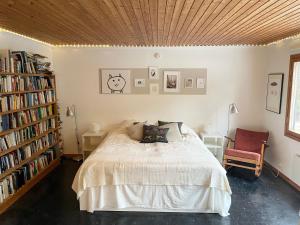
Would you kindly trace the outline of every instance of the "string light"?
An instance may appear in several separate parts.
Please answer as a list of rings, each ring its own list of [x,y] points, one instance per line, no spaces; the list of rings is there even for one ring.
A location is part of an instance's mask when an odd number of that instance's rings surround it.
[[[77,48],[105,48],[112,47],[116,48],[131,47],[263,47],[272,45],[277,44],[283,41],[293,39],[299,39],[300,37],[300,33],[284,38],[279,40],[273,41],[269,43],[263,44],[235,44],[215,45],[210,45],[206,44],[202,45],[189,45],[191,44],[176,46],[172,45],[161,45],[163,46],[155,45],[128,45],[118,45],[98,44],[52,44],[48,42],[39,40],[39,39],[18,33],[4,28],[0,27],[0,32],[5,32],[9,33],[37,42],[47,45],[51,47],[55,47],[64,48],[68,47]]]

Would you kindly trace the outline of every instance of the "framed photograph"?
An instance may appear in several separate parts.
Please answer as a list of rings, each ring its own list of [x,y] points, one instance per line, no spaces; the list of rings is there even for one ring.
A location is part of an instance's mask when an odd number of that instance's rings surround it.
[[[180,90],[180,72],[178,71],[164,71],[164,92],[179,92]]]
[[[185,78],[184,83],[184,88],[193,88],[193,78]]]
[[[145,87],[145,83],[146,83],[145,79],[135,79],[135,87]]]
[[[276,113],[280,114],[281,112],[282,92],[283,82],[284,74],[282,73],[274,73],[268,75],[267,91],[266,102],[266,110]]]
[[[157,83],[151,83],[150,86],[150,94],[153,95],[158,95],[159,93],[159,84]]]
[[[102,93],[105,94],[126,94],[131,93],[130,76],[130,70],[102,70],[101,73]]]
[[[149,76],[150,81],[151,79],[156,80],[160,79],[159,78],[158,69],[157,67],[149,67],[149,72],[148,70]]]
[[[205,79],[203,78],[197,78],[196,83],[196,88],[199,89],[205,88]]]

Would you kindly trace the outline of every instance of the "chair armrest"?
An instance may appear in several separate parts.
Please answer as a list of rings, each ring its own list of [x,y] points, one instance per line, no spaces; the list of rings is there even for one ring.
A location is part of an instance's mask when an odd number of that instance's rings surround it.
[[[232,142],[234,142],[236,141],[231,138],[227,136],[224,136],[224,138],[225,138]]]
[[[268,146],[267,141],[263,141],[262,144],[263,146],[264,144],[265,149],[269,147],[269,144]]]

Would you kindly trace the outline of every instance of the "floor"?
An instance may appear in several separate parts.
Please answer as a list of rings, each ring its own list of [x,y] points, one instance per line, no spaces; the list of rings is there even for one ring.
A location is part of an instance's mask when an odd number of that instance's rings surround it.
[[[259,179],[253,179],[253,176],[247,175],[247,179],[241,177],[242,171],[230,171],[228,175],[233,193],[232,198],[232,206],[230,210],[230,216],[226,217],[222,217],[216,214],[202,214],[168,213],[100,212],[96,212],[93,214],[79,211],[78,205],[75,194],[71,189],[72,180],[79,166],[79,163],[65,159],[62,164],[3,214],[0,217],[0,225],[87,225],[91,224],[96,225],[181,225],[268,225],[298,225],[300,219],[299,215],[300,203],[300,193],[288,185],[282,180],[273,176],[270,170],[265,169],[262,175]]]

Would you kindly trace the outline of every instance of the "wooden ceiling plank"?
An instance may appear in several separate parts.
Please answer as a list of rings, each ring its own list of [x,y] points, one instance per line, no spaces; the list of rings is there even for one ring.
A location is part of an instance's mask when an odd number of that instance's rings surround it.
[[[150,0],[149,2],[148,0],[149,7],[149,11],[151,23],[153,39],[153,45],[156,46],[158,45],[158,20],[157,15],[158,7],[157,0]]]
[[[167,45],[168,45],[172,46],[172,42],[171,42],[174,35],[175,30],[181,13],[183,9],[183,6],[186,0],[177,0],[175,4],[175,6],[171,19],[171,21],[167,38]]]
[[[282,4],[282,1],[278,1],[270,0],[266,2],[265,3],[265,4],[258,8],[257,8],[250,13],[246,16],[244,16],[238,21],[230,26],[226,27],[228,28],[224,30],[222,30],[222,36],[224,37],[231,34],[231,35],[235,35],[233,34],[235,30],[240,28],[242,26],[246,26],[243,24],[247,24],[247,21],[257,17],[258,16],[262,14],[270,7],[274,7],[278,5]],[[222,40],[222,38],[218,38],[218,41]],[[216,40],[216,36],[215,38],[212,40]]]
[[[160,46],[164,45],[163,41],[164,35],[164,28],[165,20],[166,10],[167,0],[158,0],[158,16],[157,14],[158,19],[157,24],[158,22],[158,43]]]
[[[149,7],[148,0],[139,0],[140,5],[141,7],[141,11],[145,25],[145,29],[148,37],[149,43],[149,45],[152,45],[154,41],[153,36],[151,20],[150,15],[150,11]]]
[[[182,37],[184,33],[186,33],[187,30],[191,23],[194,19],[194,18],[200,9],[202,4],[203,4],[203,0],[195,0],[192,5],[186,18],[178,34],[176,38],[175,43],[179,44],[180,42],[179,36],[180,37]]]
[[[224,33],[234,26],[235,26],[243,20],[243,22],[245,22],[245,18],[250,17],[257,10],[261,8],[265,8],[271,3],[268,1],[260,1],[254,0],[256,1],[251,1],[249,2],[238,11],[225,21],[221,21],[223,22],[218,26],[214,26],[216,27],[206,34],[206,42],[213,43],[214,43],[215,39],[219,39],[219,37],[217,37],[221,34],[224,35]]]
[[[176,0],[167,0],[165,18],[164,26],[163,31],[163,40],[162,45],[167,45],[168,36],[170,28],[172,17],[173,13],[175,8]]]
[[[172,45],[176,45],[176,40],[179,34],[181,29],[187,18],[194,3],[194,0],[187,0],[185,1],[180,14],[179,17],[178,21],[174,30],[174,33],[171,39],[171,41]]]
[[[250,28],[247,30],[244,29],[239,31],[236,35],[236,38],[233,38],[233,41],[246,38],[251,37],[251,35],[256,34],[262,30],[266,29],[266,28],[271,26],[275,28],[277,28],[277,25],[282,22],[282,21],[287,19],[287,23],[290,27],[289,20],[292,20],[292,16],[293,18],[296,13],[296,16],[299,16],[300,10],[300,5],[297,6],[292,9],[278,15],[262,23],[257,23],[257,26],[252,28],[253,29]],[[298,19],[300,18],[298,17],[297,17]]]
[[[285,7],[290,5],[290,1],[287,2],[285,2],[287,5],[282,4],[282,3],[279,5],[274,5],[274,7],[270,9],[270,8],[267,9],[263,12],[259,14],[258,14],[254,17],[253,17],[246,22],[243,27],[239,28],[238,28],[230,33],[231,34],[237,35],[237,34],[241,33],[246,30],[247,33],[253,26],[257,26],[262,23],[266,21],[260,16],[262,16],[270,12],[271,11],[272,15],[268,14],[269,15],[269,19],[266,20],[269,21],[274,17],[278,15],[279,15],[279,17],[284,15],[285,11],[283,10],[288,10],[290,9]],[[273,10],[279,10],[279,13],[276,13],[278,12]],[[218,40],[221,41],[222,39]],[[268,9],[269,11],[267,11]]]
[[[222,0],[212,12],[203,22],[200,27],[196,30],[194,35],[192,35],[185,39],[185,42],[191,42],[195,39],[199,38],[199,37],[203,36],[203,31],[207,26],[207,25],[211,23],[213,21],[218,19],[216,18],[222,16],[222,12],[226,12],[226,9],[230,3],[236,5],[237,0]]]

